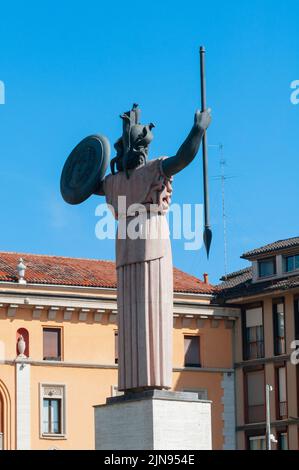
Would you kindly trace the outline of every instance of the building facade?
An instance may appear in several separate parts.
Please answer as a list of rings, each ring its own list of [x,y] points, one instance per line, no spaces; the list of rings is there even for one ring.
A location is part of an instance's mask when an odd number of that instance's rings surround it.
[[[117,312],[115,267],[113,262],[13,253],[0,253],[0,449],[94,449],[94,405],[105,403],[106,397],[117,394]],[[239,317],[239,307],[215,304],[214,288],[207,281],[203,282],[174,268],[173,386],[173,390],[197,391],[200,398],[212,400],[212,433],[213,449],[235,449],[235,377],[233,363],[233,336],[234,326]]]
[[[296,352],[299,342],[299,237],[276,242],[246,253],[241,257],[252,263],[249,267],[224,277],[217,298],[219,304],[240,307],[241,319],[235,324],[234,345],[234,362],[237,394],[236,405],[236,437],[238,449],[266,449],[266,401],[265,388],[267,383],[273,390],[270,394],[271,431],[274,437],[271,449],[284,449],[299,450],[299,356]]]

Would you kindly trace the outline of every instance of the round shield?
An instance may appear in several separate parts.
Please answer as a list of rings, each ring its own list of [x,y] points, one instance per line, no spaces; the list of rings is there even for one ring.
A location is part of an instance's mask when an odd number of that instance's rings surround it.
[[[103,180],[110,158],[110,147],[108,139],[100,135],[92,135],[82,140],[73,150],[66,161],[62,171],[60,183],[60,188],[63,199],[70,204],[78,204],[84,201],[98,189],[100,181]]]

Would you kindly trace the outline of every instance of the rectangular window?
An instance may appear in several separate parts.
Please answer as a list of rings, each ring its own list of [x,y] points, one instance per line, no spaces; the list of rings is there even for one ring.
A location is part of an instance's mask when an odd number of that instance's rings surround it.
[[[275,257],[270,257],[272,258],[269,258],[258,261],[259,275],[260,278],[274,276],[272,275],[276,274],[276,261]]]
[[[61,328],[43,328],[43,360],[52,360],[61,361]]]
[[[256,370],[248,372],[245,373],[246,383],[246,413],[247,423],[257,423],[265,421],[265,387],[264,370]]]
[[[288,450],[288,436],[287,432],[279,432],[277,435],[277,450]]]
[[[286,353],[285,330],[285,316],[284,299],[274,301],[273,306],[273,319],[274,341],[274,355],[281,355]]]
[[[244,337],[245,345],[244,351],[246,360],[255,359],[264,357],[264,341],[263,318],[263,310],[261,306],[260,307],[248,308],[245,312],[245,333]]]
[[[41,388],[41,433],[43,437],[54,435],[64,435],[65,431],[64,404],[65,387],[57,385],[42,385]]]
[[[115,358],[115,364],[118,364],[118,333],[117,330],[114,334],[114,342]]]
[[[295,332],[295,339],[298,340],[299,340],[299,299],[297,296],[294,301],[294,314]]]
[[[185,360],[185,367],[201,367],[200,358],[200,340],[199,336],[184,336],[184,340]]]
[[[277,399],[277,418],[280,419],[286,419],[288,416],[287,392],[286,373],[286,367],[284,366],[282,367],[277,367],[276,370],[276,377],[277,391],[276,395]]]
[[[51,399],[43,398],[43,434],[61,434],[61,400],[57,399]]]
[[[283,262],[284,272],[290,272],[294,271],[299,270],[299,255],[293,255],[291,256],[287,256],[283,258]]]
[[[266,440],[265,436],[251,436],[253,437],[249,437],[249,450],[266,450]]]

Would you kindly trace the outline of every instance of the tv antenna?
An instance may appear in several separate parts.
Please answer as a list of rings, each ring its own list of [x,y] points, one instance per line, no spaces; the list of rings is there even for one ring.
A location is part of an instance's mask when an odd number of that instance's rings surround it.
[[[226,276],[228,273],[228,253],[227,244],[228,246],[227,239],[227,224],[226,201],[226,187],[225,189],[226,180],[233,178],[235,176],[227,176],[225,172],[226,164],[227,166],[226,160],[224,156],[224,147],[222,143],[215,145],[210,145],[210,147],[214,147],[218,149],[220,157],[220,175],[212,177],[221,181],[221,186],[222,208],[223,229],[224,249],[224,272]]]

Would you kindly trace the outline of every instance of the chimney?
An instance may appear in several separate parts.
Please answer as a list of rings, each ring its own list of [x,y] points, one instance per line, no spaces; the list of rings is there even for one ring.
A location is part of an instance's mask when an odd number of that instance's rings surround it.
[[[204,283],[207,284],[209,284],[209,277],[208,273],[204,273],[203,275],[204,279]]]

